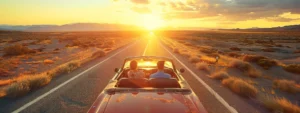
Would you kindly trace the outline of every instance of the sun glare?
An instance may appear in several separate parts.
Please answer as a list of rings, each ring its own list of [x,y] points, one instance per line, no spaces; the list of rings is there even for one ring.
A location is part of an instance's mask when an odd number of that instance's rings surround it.
[[[151,31],[163,26],[164,21],[160,18],[161,17],[153,14],[146,14],[144,15],[143,16],[143,25],[146,29]]]

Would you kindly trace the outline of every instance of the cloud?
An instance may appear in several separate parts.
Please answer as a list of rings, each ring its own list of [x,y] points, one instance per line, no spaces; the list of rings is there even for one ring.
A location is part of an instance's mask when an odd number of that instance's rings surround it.
[[[141,7],[135,6],[130,9],[133,10],[135,12],[143,14],[151,13],[152,11],[147,7]]]
[[[165,2],[160,4],[167,4],[165,5],[160,5],[163,7],[168,7],[174,10],[165,16],[168,18],[199,18],[212,17],[220,15],[224,16],[226,19],[234,21],[257,19],[272,17],[279,17],[279,15],[284,13],[286,12],[290,12],[294,14],[300,14],[300,0],[188,0],[185,2]],[[272,20],[276,21],[274,20],[283,21],[288,21],[293,19],[283,18],[277,18]]]
[[[150,3],[149,0],[131,0],[131,2],[138,4],[149,4]]]

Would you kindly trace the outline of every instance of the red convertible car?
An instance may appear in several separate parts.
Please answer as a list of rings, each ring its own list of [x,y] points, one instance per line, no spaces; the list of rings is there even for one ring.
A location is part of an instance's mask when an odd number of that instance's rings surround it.
[[[198,98],[188,84],[181,75],[184,71],[184,69],[177,70],[172,60],[172,59],[164,57],[148,56],[141,56],[139,57],[134,57],[126,58],[122,68],[120,69],[116,68],[115,70],[116,74],[109,83],[90,108],[88,113],[207,113],[205,109]],[[143,71],[145,74],[145,79],[136,79],[128,78],[127,72],[129,71],[130,62],[134,60],[138,62],[138,69]],[[165,65],[164,72],[170,74],[172,78],[160,78],[150,79],[149,76],[153,73],[157,72],[157,67],[156,65],[158,61],[165,61],[164,67]]]

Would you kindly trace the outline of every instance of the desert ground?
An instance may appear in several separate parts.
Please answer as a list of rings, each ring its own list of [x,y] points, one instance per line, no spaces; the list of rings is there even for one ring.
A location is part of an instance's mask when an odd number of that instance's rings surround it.
[[[132,42],[136,40],[137,34],[125,32],[70,32],[52,33],[18,32],[7,31],[7,32],[0,32],[0,88],[1,90],[0,97],[10,96],[15,97],[26,94],[31,90],[47,85],[53,77],[67,73],[96,58],[104,56],[108,53]],[[23,85],[25,84],[31,84],[29,85]]]
[[[283,112],[285,113],[300,112],[298,104],[300,101],[300,33],[296,32],[261,32],[217,31],[179,31],[173,32],[163,33],[164,38],[162,38],[162,42],[167,46],[172,49],[174,53],[179,54],[184,57],[192,63],[193,63],[196,68],[207,73],[209,78],[214,79],[222,86],[229,89],[235,93],[251,101],[257,102],[274,112]]]
[[[55,92],[50,95],[57,97],[49,102],[45,99],[41,107],[37,105],[31,107],[37,108],[29,110],[45,109],[57,111],[80,110],[83,112],[88,109],[101,90],[97,90],[105,87],[107,82],[113,76],[113,72],[109,73],[115,66],[120,65],[126,56],[146,55],[165,56],[171,57],[167,51],[161,48],[167,47],[170,50],[191,68],[200,77],[206,81],[211,87],[220,91],[219,94],[228,99],[232,99],[231,104],[242,104],[234,106],[249,108],[253,111],[257,109],[264,111],[266,108],[271,112],[296,113],[300,112],[300,108],[298,104],[300,100],[300,33],[296,32],[268,32],[224,31],[213,30],[215,31],[168,31],[148,33],[124,32],[49,32],[45,33],[41,32],[0,32],[0,97],[2,100],[2,104],[7,106],[14,105],[15,99],[22,103],[22,97],[32,98],[35,100],[34,91],[38,89],[48,91],[47,88],[52,88],[50,82],[56,82],[55,77],[66,77],[80,71],[89,66],[84,64],[95,63],[92,61],[102,61],[101,57],[107,57],[121,48],[125,50],[115,58],[109,59],[105,64],[94,70],[89,71],[86,77],[77,81],[72,81],[78,86],[61,90],[66,97],[61,97],[61,92]],[[211,102],[211,98],[216,99],[211,95],[201,95],[209,92],[204,90],[200,83],[188,73],[183,73],[184,76],[198,96],[202,100],[204,105],[209,112],[217,113],[227,108],[222,108],[216,109],[217,100]],[[59,103],[51,107],[44,107],[55,102]],[[258,106],[263,106],[264,109],[253,107],[253,103]],[[242,108],[235,108],[241,111],[246,111]],[[71,103],[70,105],[65,105],[64,102]],[[130,44],[134,45],[126,49]],[[69,100],[71,98],[78,101]],[[71,86],[75,84],[69,84]]]

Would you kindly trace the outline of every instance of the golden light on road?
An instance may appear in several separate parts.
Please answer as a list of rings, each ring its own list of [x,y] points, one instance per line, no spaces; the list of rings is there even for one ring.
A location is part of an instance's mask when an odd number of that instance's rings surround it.
[[[143,25],[147,30],[151,31],[163,26],[164,22],[160,17],[160,16],[152,14],[144,14],[142,17],[143,21]]]

